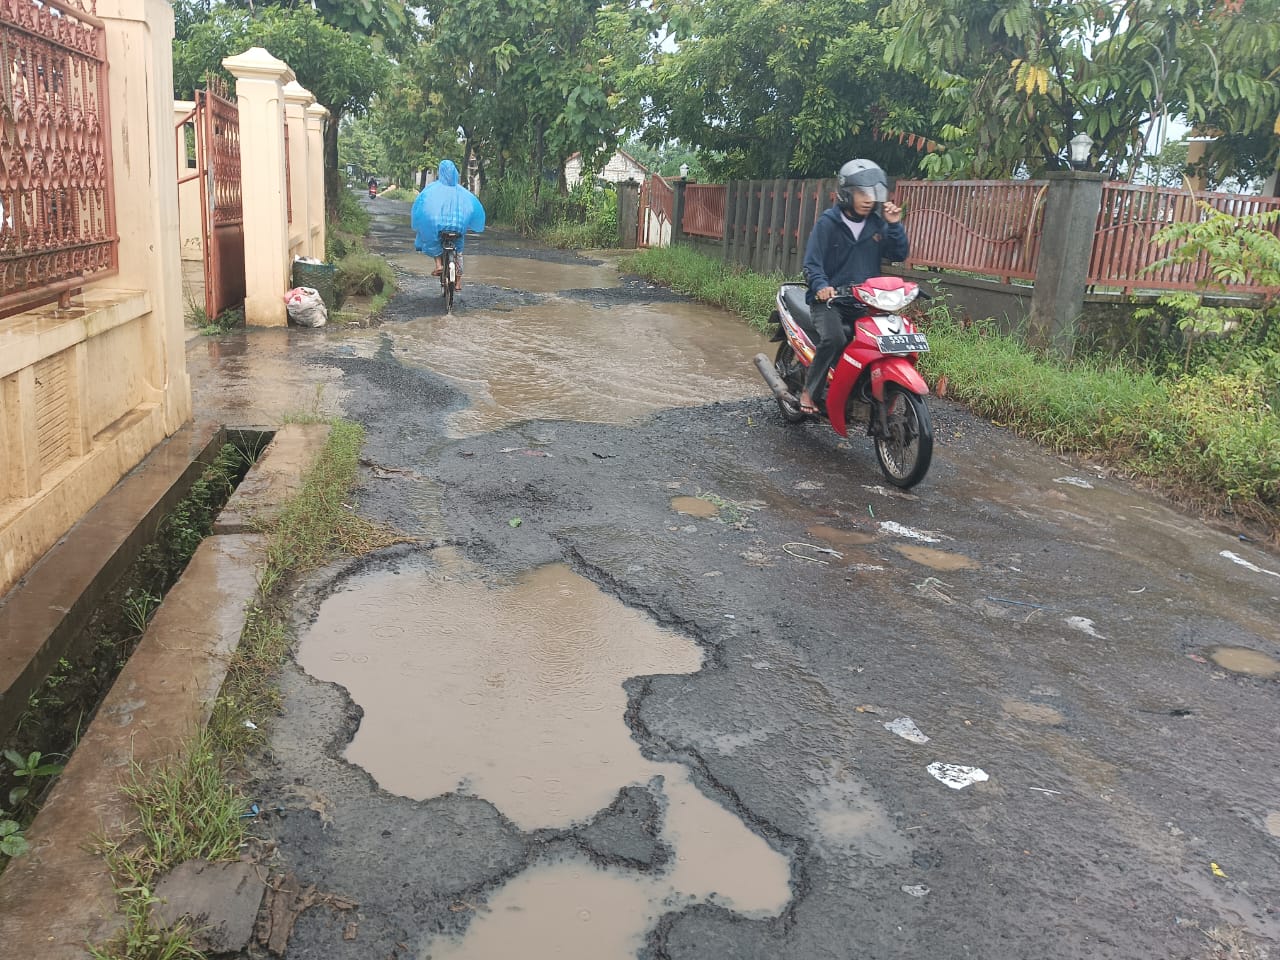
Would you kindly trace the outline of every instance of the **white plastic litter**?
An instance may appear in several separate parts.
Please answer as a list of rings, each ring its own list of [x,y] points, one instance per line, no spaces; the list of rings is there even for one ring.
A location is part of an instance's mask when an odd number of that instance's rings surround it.
[[[1230,551],[1223,550],[1219,555],[1254,572],[1280,577],[1280,573],[1260,567]]]
[[[1054,483],[1073,485],[1085,489],[1094,489],[1093,484],[1084,478],[1072,476],[1055,478]]]
[[[939,538],[933,536],[926,532],[918,531],[893,521],[884,521],[880,523],[880,528],[883,532],[902,537],[929,543],[936,543],[941,542]]]
[[[927,767],[928,772],[942,783],[951,788],[958,790],[977,782],[987,781],[989,777],[987,773],[980,768],[938,762],[934,762]]]
[[[930,891],[929,886],[922,884],[915,885],[905,885],[901,886],[901,891],[913,897],[921,898],[927,895]]]
[[[327,310],[319,291],[310,287],[295,287],[284,296],[289,319],[300,327],[320,327],[327,323]]]
[[[892,721],[883,724],[885,729],[913,743],[922,744],[929,742],[930,738],[921,731],[910,717],[900,717]]]
[[[1075,616],[1064,619],[1067,625],[1074,629],[1093,637],[1100,639],[1106,639],[1095,630],[1093,621],[1088,618]]]

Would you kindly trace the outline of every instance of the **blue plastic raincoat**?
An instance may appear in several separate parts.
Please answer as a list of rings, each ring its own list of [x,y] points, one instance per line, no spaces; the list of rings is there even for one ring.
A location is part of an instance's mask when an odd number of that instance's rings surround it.
[[[484,208],[474,194],[458,184],[458,170],[453,162],[447,159],[440,162],[437,180],[423,188],[412,206],[411,225],[415,232],[415,249],[434,257],[440,256],[442,248],[438,234],[442,231],[456,231],[462,235],[457,244],[457,251],[462,252],[467,232],[483,233],[486,219]]]

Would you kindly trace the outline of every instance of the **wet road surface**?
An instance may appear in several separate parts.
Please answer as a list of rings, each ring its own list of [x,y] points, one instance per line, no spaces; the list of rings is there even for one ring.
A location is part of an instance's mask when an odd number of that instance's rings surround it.
[[[359,509],[423,539],[313,576],[299,597],[296,659],[282,673],[286,707],[254,775],[263,833],[279,843],[273,866],[361,903],[356,917],[317,906],[298,919],[288,958],[639,958],[1266,957],[1280,940],[1280,558],[1204,525],[1090,466],[1062,461],[943,401],[932,402],[939,442],[929,478],[908,495],[883,486],[868,440],[839,441],[825,426],[786,426],[748,362],[762,341],[728,316],[622,277],[610,265],[488,234],[467,241],[467,285],[451,318],[411,254],[397,258],[403,287],[376,328],[264,331],[190,345],[198,409],[236,426],[273,422],[288,412],[343,413],[369,430]],[[406,206],[378,200],[375,239],[390,254],[407,247]]]

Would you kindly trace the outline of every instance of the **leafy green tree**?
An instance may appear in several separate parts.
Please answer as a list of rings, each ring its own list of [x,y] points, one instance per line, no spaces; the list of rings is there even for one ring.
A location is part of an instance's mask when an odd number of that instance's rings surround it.
[[[908,75],[897,75],[883,63],[887,32],[875,22],[880,0],[694,0],[663,0],[656,7],[669,26],[678,48],[659,57],[649,82],[653,107],[645,139],[653,143],[674,137],[708,154],[706,161],[712,175],[733,177],[828,176],[853,155],[873,158],[894,173],[914,169],[919,160],[916,152],[884,136],[890,130],[927,127],[930,96],[924,83]]]
[[[1196,123],[1219,117],[1225,128],[1250,140],[1252,152],[1274,157],[1274,141],[1264,146],[1258,138],[1280,106],[1280,83],[1266,54],[1280,41],[1280,0],[1172,0],[1155,5],[1148,0],[1056,0],[1034,4],[1031,0],[891,0],[882,20],[895,29],[886,53],[890,65],[913,73],[939,94],[932,121],[947,149],[929,156],[925,166],[930,173],[999,176],[1060,166],[1067,143],[1082,131],[1094,140],[1094,166],[1113,176],[1137,169],[1149,125],[1167,111]],[[1224,142],[1215,163],[1238,163],[1250,149]]]
[[[589,158],[612,151],[622,130],[639,123],[640,100],[625,84],[649,50],[653,13],[639,0],[434,0],[427,7],[429,26],[423,46],[402,59],[402,82],[379,98],[378,113],[387,140],[401,144],[394,153],[431,152],[462,133],[464,162],[473,155],[503,173],[509,170],[541,180],[577,151]]]
[[[334,203],[340,184],[338,164],[338,131],[343,117],[363,114],[387,73],[389,63],[366,36],[352,34],[330,25],[308,6],[296,8],[269,7],[253,12],[229,6],[218,6],[204,19],[189,26],[186,38],[174,44],[174,79],[176,95],[188,97],[203,84],[205,75],[211,71],[222,73],[221,59],[259,45],[289,64],[301,85],[308,88],[331,114],[324,138],[327,201]]]

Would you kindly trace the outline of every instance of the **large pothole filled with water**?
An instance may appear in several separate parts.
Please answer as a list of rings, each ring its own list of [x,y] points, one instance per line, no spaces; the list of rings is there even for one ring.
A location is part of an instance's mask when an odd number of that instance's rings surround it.
[[[417,800],[456,792],[486,799],[522,830],[563,830],[593,821],[629,786],[647,787],[658,794],[661,822],[658,840],[671,854],[650,865],[573,856],[539,860],[498,889],[461,939],[439,939],[429,947],[432,958],[474,958],[521,954],[588,960],[633,958],[648,931],[666,911],[708,902],[751,918],[777,917],[791,898],[791,861],[734,812],[699,789],[685,764],[647,759],[626,723],[625,680],[636,676],[697,673],[703,655],[694,641],[658,626],[561,564],[543,567],[507,584],[489,585],[477,569],[448,551],[439,551],[431,565],[409,564],[357,573],[322,603],[315,621],[301,639],[296,660],[312,677],[344,686],[364,716],[344,755],[387,790]]]

